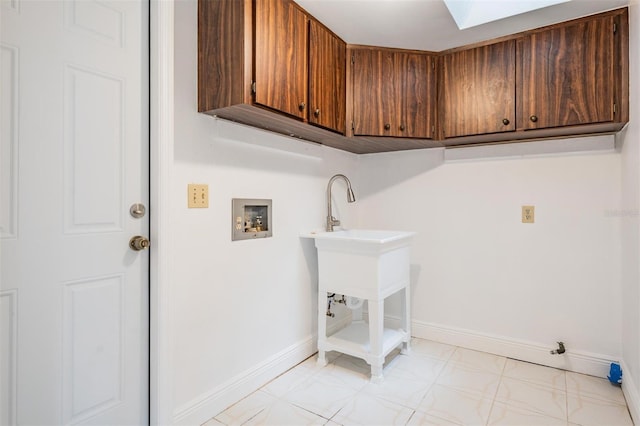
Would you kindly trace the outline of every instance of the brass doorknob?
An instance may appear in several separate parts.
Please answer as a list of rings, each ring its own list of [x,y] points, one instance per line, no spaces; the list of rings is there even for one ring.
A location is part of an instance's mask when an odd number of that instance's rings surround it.
[[[389,125],[391,124],[387,123],[384,125],[384,129],[387,130],[389,130],[391,126]]]
[[[504,125],[509,125],[510,123],[509,119],[505,118],[502,121]]]
[[[535,122],[537,122],[538,118],[536,115],[531,115],[530,117],[530,121]]]
[[[315,117],[319,117],[320,113],[320,109],[316,109],[314,112]]]
[[[149,248],[150,244],[149,240],[146,238],[142,236],[135,236],[130,239],[129,245],[132,250],[137,251],[141,251],[146,249]]]
[[[406,128],[404,124],[402,125],[400,125],[399,129],[400,131],[404,131]]]
[[[303,111],[305,109],[306,105],[304,102],[301,102],[299,105],[300,112],[301,111]]]

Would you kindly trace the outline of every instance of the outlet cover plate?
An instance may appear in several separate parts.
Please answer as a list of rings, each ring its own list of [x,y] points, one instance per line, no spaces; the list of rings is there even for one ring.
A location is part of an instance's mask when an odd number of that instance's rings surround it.
[[[535,221],[535,206],[529,205],[525,205],[523,206],[522,207],[522,223],[534,223]]]
[[[208,184],[188,184],[188,208],[209,208],[208,189]]]

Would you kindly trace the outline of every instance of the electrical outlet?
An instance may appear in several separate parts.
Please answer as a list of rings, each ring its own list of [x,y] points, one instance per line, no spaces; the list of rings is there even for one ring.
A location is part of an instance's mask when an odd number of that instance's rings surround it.
[[[188,208],[208,208],[209,204],[208,195],[208,184],[188,184]]]
[[[522,206],[522,223],[534,223],[535,219],[535,207],[533,206]]]

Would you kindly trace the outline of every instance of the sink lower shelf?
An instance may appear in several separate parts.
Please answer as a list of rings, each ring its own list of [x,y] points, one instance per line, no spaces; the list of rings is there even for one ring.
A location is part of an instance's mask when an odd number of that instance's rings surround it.
[[[354,356],[362,358],[369,361],[368,357],[371,353],[369,333],[369,325],[364,321],[354,321],[348,326],[328,337],[324,343],[324,350],[328,351],[335,350]],[[382,356],[384,357],[403,342],[408,341],[409,338],[406,331],[384,328],[382,335],[383,347]]]

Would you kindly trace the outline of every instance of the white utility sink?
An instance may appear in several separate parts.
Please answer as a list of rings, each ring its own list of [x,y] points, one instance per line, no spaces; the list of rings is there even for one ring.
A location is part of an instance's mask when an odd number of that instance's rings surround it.
[[[378,230],[341,230],[332,232],[313,232],[302,234],[301,237],[314,239],[318,254],[319,286],[318,311],[318,364],[326,364],[325,352],[333,350],[362,358],[371,365],[371,381],[376,382],[382,381],[382,369],[385,356],[399,345],[403,345],[403,353],[408,352],[410,337],[409,292],[410,276],[410,244],[415,232]],[[347,327],[331,336],[326,336],[326,293],[334,293],[368,300],[369,324],[360,321],[354,321]],[[397,330],[384,329],[384,299],[402,289],[404,292],[401,328]]]
[[[310,233],[302,236],[315,239],[315,245],[318,251],[320,282],[323,290],[365,299],[383,299],[406,286],[409,281],[409,266],[410,244],[414,232],[378,230],[358,230]]]

